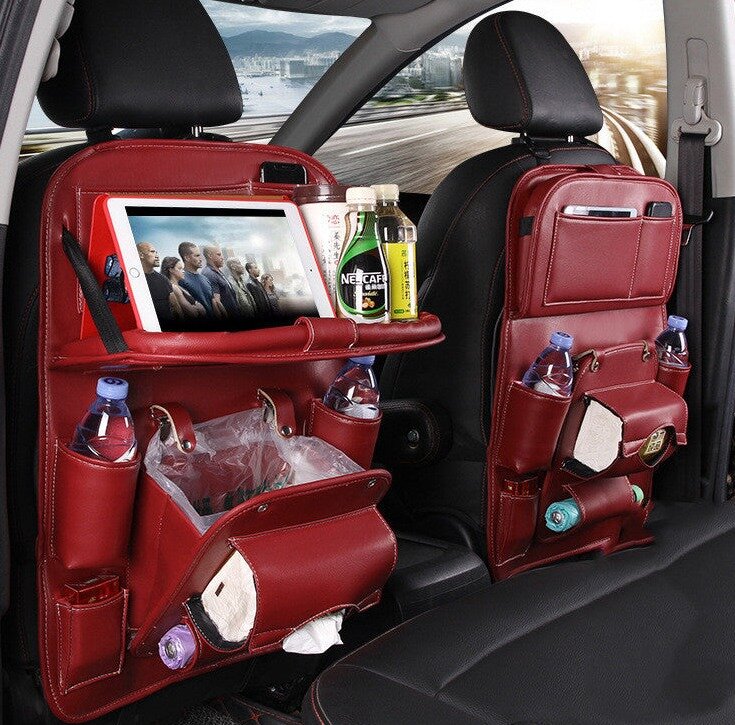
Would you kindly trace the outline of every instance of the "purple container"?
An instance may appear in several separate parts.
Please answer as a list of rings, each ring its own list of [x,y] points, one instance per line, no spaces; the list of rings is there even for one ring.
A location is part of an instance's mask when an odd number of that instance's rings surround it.
[[[190,661],[196,652],[196,640],[195,636],[187,625],[180,624],[171,628],[161,639],[158,646],[159,654],[162,661],[169,669],[176,670],[184,668]]]

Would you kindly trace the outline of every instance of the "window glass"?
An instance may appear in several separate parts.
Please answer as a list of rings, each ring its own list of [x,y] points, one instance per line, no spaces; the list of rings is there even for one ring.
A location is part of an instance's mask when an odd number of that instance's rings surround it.
[[[315,154],[343,183],[356,184],[396,182],[407,192],[430,193],[453,168],[471,156],[508,143],[512,135],[478,126],[466,108],[461,69],[467,35],[483,16],[455,31],[399,72],[366,105]],[[521,10],[541,15],[561,30],[581,59],[603,106],[605,126],[593,139],[610,151],[619,160],[649,174],[663,176],[667,137],[665,40],[661,0],[520,0],[513,0],[495,11]]]
[[[201,1],[219,31],[232,58],[243,96],[243,115],[241,121],[227,133],[237,140],[268,140],[329,67],[369,24],[368,19],[306,14],[263,9],[210,0]],[[28,131],[38,131],[58,128],[43,113],[35,101],[28,122]]]

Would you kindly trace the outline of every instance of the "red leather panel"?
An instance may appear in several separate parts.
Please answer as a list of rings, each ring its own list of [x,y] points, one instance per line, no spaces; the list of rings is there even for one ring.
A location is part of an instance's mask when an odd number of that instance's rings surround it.
[[[268,649],[278,644],[297,627],[324,614],[342,609],[359,608],[363,601],[379,594],[396,561],[396,548],[383,546],[384,538],[369,535],[377,519],[374,510],[363,509],[343,516],[275,531],[233,538],[230,542],[243,556],[253,569],[256,581],[258,608],[248,647],[251,654]],[[299,552],[298,561],[294,561],[294,550]]]
[[[70,450],[65,444],[57,441],[53,453],[53,477],[49,484],[54,492],[53,509],[49,534],[50,556],[57,558],[67,569],[101,569],[123,565],[128,555],[130,530],[140,458],[139,454],[130,463],[112,463],[90,459]]]
[[[306,420],[312,399],[321,397],[346,356],[422,347],[442,341],[440,322],[429,314],[410,324],[356,325],[344,320],[313,320],[288,327],[237,333],[181,334],[125,330],[129,352],[108,356],[98,337],[78,340],[84,306],[75,276],[61,248],[61,226],[67,226],[88,250],[93,201],[100,193],[290,194],[291,186],[258,184],[260,163],[272,160],[304,164],[310,183],[334,183],[332,175],[313,159],[296,151],[267,145],[179,141],[117,141],[84,149],[58,168],[48,187],[42,211],[39,367],[40,423],[38,574],[41,672],[46,697],[55,715],[68,722],[89,720],[188,677],[251,656],[247,648],[233,653],[200,653],[197,661],[181,671],[168,671],[154,651],[162,630],[184,617],[183,603],[190,594],[200,592],[231,550],[229,538],[273,535],[282,549],[268,576],[303,566],[300,544],[292,537],[289,560],[285,555],[288,528],[307,526],[310,553],[317,552],[321,523],[330,534],[322,539],[313,575],[320,583],[320,606],[366,607],[376,602],[393,560],[394,537],[374,507],[390,483],[386,472],[373,472],[271,492],[230,511],[202,536],[148,476],[135,477],[131,466],[118,468],[94,461],[81,461],[64,448],[94,394],[96,371],[112,369],[130,383],[128,403],[133,411],[141,450],[155,431],[148,409],[153,402],[177,401],[197,422],[257,406],[257,388],[276,388],[290,395],[298,427]],[[66,584],[79,584],[102,570],[114,573],[130,595],[130,611],[121,611],[119,600],[89,611],[57,609]],[[291,591],[292,612],[280,601],[276,625],[297,626],[304,616],[317,616]],[[342,556],[339,582],[317,562],[329,560],[331,548]],[[135,636],[134,646],[118,665],[122,652],[118,644]],[[131,538],[126,523],[131,495],[135,495]],[[346,562],[353,558],[354,575],[350,578]],[[325,605],[332,591],[336,600]],[[351,520],[350,530],[339,522]]]
[[[632,395],[638,382],[647,393],[642,400],[623,400],[622,392],[617,400],[628,420],[628,453],[646,428],[661,417],[682,434],[686,419],[684,402],[657,383],[658,363],[652,342],[666,325],[666,303],[675,282],[682,224],[681,205],[674,189],[665,181],[644,177],[625,167],[585,167],[541,165],[527,172],[519,181],[510,202],[507,224],[506,289],[488,456],[488,550],[492,572],[498,579],[551,561],[595,549],[609,552],[652,540],[643,527],[650,506],[633,508],[623,515],[597,515],[560,537],[546,529],[543,516],[550,503],[569,497],[567,486],[581,485],[579,479],[560,468],[569,435],[579,429],[579,402],[588,391],[627,386]],[[517,382],[556,329],[574,335],[573,354],[594,350],[579,360],[567,423],[551,413],[563,407],[537,401]],[[510,472],[530,471],[529,465],[541,468],[535,531],[528,526],[529,492],[519,495],[507,489]],[[651,497],[651,473],[634,453],[589,483],[603,484],[632,468],[631,480]],[[563,210],[570,205],[634,207],[639,215],[633,219],[602,219],[568,216]],[[674,211],[672,219],[651,219],[643,215],[651,201],[669,201]],[[533,217],[531,232],[520,238],[521,218]],[[681,386],[680,376],[664,376],[675,392]],[[601,503],[598,510],[617,510]],[[618,482],[611,491],[623,491]]]
[[[680,204],[674,189],[666,181],[634,175],[607,174],[590,168],[587,172],[571,167],[539,167],[528,172],[517,182],[519,191],[512,200],[508,218],[508,239],[516,243],[521,217],[534,217],[533,231],[513,252],[512,280],[508,288],[511,308],[520,318],[664,304],[671,292],[675,278],[682,227]],[[635,208],[639,216],[634,219],[619,219],[567,216],[563,211],[568,205],[609,206]],[[670,202],[676,214],[670,219],[653,219],[643,216],[650,201]]]
[[[56,603],[56,613],[60,635],[59,667],[58,674],[60,691],[65,694],[75,689],[119,674],[122,668],[126,643],[126,620],[128,593],[125,589],[102,601],[85,604],[72,604],[62,599]]]
[[[498,439],[498,464],[518,474],[548,468],[552,459],[560,432],[569,408],[569,399],[550,396],[535,392],[518,381],[514,381],[506,398]]]
[[[574,485],[567,485],[565,488],[578,505],[582,515],[582,523],[587,524],[601,520],[618,516],[626,516],[640,507],[633,500],[630,481],[627,477],[615,477],[598,480],[597,479]]]
[[[201,535],[168,495],[149,476],[142,476],[134,528],[136,533],[131,560],[130,587],[135,594],[130,613],[131,626],[138,631],[130,645],[134,654],[141,656],[154,653],[159,638],[182,617],[182,604],[191,596],[202,592],[211,578],[229,556],[231,539],[244,536],[269,535],[279,530],[325,523],[361,512],[353,518],[352,532],[346,540],[316,535],[309,551],[291,537],[290,555],[276,564],[283,571],[290,566],[295,570],[308,565],[303,558],[307,551],[315,556],[314,564],[320,571],[319,580],[324,596],[343,594],[339,587],[349,586],[359,592],[357,600],[345,604],[356,605],[376,590],[375,581],[381,577],[384,583],[393,567],[382,566],[391,556],[395,545],[394,536],[374,507],[389,487],[390,477],[384,470],[360,473],[265,493],[227,513]],[[370,565],[355,558],[353,579],[338,584],[327,564],[331,558],[326,549],[333,549],[342,560],[341,566],[348,566],[353,556],[353,535],[363,540],[360,551],[367,545],[375,559]],[[293,612],[291,626],[298,626],[302,611],[310,607],[309,601],[302,601],[293,591],[283,605]],[[363,580],[363,566],[369,566],[369,576]],[[321,553],[314,550],[319,541],[324,549]],[[294,571],[287,578],[298,576]]]
[[[537,477],[521,482],[507,478],[500,493],[497,546],[494,560],[503,565],[512,559],[525,555],[530,547],[538,517],[539,495]]]
[[[691,367],[683,368],[662,364],[659,367],[656,380],[675,392],[680,396],[684,395],[685,390]]]
[[[313,400],[311,406],[307,427],[308,434],[321,438],[345,453],[354,461],[364,468],[370,468],[379,430],[381,416],[373,420],[358,419],[342,415],[324,405],[321,400]]]

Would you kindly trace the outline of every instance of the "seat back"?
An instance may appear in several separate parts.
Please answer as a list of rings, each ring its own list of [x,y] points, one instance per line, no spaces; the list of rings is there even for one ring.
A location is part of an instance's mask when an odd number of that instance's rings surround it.
[[[307,165],[310,181],[326,183],[334,180],[324,168],[301,154],[266,146],[243,146],[227,143],[128,140],[99,144],[80,144],[36,155],[19,165],[8,232],[3,308],[6,378],[8,382],[8,440],[7,472],[12,564],[10,609],[3,622],[3,661],[8,685],[10,714],[16,723],[49,722],[50,716],[39,686],[39,671],[45,667],[39,651],[36,562],[34,555],[38,531],[37,478],[39,409],[38,397],[39,242],[42,222],[67,225],[86,247],[93,199],[100,192],[186,191],[242,193],[250,188],[261,161],[282,159]],[[62,37],[59,69],[56,77],[41,85],[38,96],[46,115],[59,125],[85,129],[96,137],[110,136],[110,128],[136,128],[138,136],[159,136],[163,126],[181,136],[196,127],[218,125],[238,120],[243,108],[238,82],[222,39],[198,0],[151,2],[144,0],[78,0],[69,31]],[[199,678],[141,702],[124,717],[151,720],[169,715],[172,710],[242,686],[244,665],[220,669],[211,677]],[[42,212],[45,197],[52,200],[46,207],[48,219]]]
[[[597,98],[581,63],[561,33],[543,19],[520,11],[492,15],[477,25],[469,36],[463,65],[468,106],[475,120],[488,128],[522,133],[512,144],[474,156],[454,169],[434,192],[420,220],[418,254],[421,308],[439,315],[447,341],[439,347],[388,358],[381,379],[381,391],[391,414],[384,418],[385,434],[394,437],[390,449],[396,474],[388,503],[394,523],[462,543],[483,554],[485,547],[487,472],[486,464],[496,360],[497,335],[503,307],[506,218],[512,190],[522,174],[540,164],[611,164],[616,162],[604,149],[583,138],[600,130],[603,119]],[[414,430],[424,438],[416,444]]]

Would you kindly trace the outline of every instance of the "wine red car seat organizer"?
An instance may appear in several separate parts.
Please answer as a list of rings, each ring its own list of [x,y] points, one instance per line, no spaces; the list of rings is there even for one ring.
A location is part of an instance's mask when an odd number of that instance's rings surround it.
[[[488,458],[488,557],[495,578],[503,578],[532,567],[594,549],[608,553],[652,540],[644,526],[651,505],[653,469],[686,442],[687,408],[682,396],[689,370],[658,364],[654,341],[666,323],[666,306],[675,282],[682,231],[682,214],[677,192],[664,180],[643,176],[624,166],[565,166],[541,165],[523,174],[513,192],[507,218],[506,286]],[[589,401],[596,401],[623,421],[617,460],[599,472],[570,465],[571,453]],[[541,394],[520,383],[524,371],[557,329],[574,336],[575,384],[570,399]],[[566,532],[554,533],[545,526],[544,513],[551,503],[572,497],[581,512],[581,522]],[[633,218],[574,216],[564,212],[571,205],[634,208],[638,215]],[[651,202],[671,203],[672,216],[663,219],[645,216]],[[641,456],[651,435],[663,442],[657,456]],[[646,495],[642,505],[632,498],[631,484],[639,486]]]
[[[275,650],[294,629],[323,614],[343,609],[351,612],[375,604],[396,560],[395,537],[375,507],[391,482],[387,471],[373,470],[266,493],[233,508],[202,535],[141,467],[141,456],[125,464],[88,459],[68,449],[75,425],[93,398],[96,378],[108,370],[127,378],[141,451],[152,433],[150,405],[174,400],[194,423],[259,405],[257,389],[271,389],[280,415],[290,417],[296,432],[319,435],[369,469],[379,421],[353,421],[323,407],[319,399],[346,356],[410,350],[442,341],[439,320],[428,313],[408,324],[362,325],[339,319],[302,319],[292,326],[230,333],[151,333],[140,330],[124,330],[125,351],[109,354],[98,336],[79,339],[84,302],[75,273],[62,248],[62,229],[67,228],[88,250],[93,201],[100,193],[290,194],[291,186],[258,183],[258,171],[263,160],[304,164],[311,184],[335,181],[329,172],[305,154],[273,146],[208,142],[127,140],[87,147],[66,161],[52,176],[44,201],[40,240],[41,263],[39,373],[40,414],[38,495],[39,531],[37,546],[41,668],[46,697],[55,714],[65,721],[84,721],[141,698],[173,682],[263,652]],[[186,600],[199,593],[233,550],[241,552],[255,573],[258,615],[249,638],[237,648],[219,648],[197,631],[197,654],[185,670],[169,671],[157,656],[157,640],[170,627],[188,619]],[[67,589],[101,574],[116,575],[121,587],[110,596],[78,604]]]

